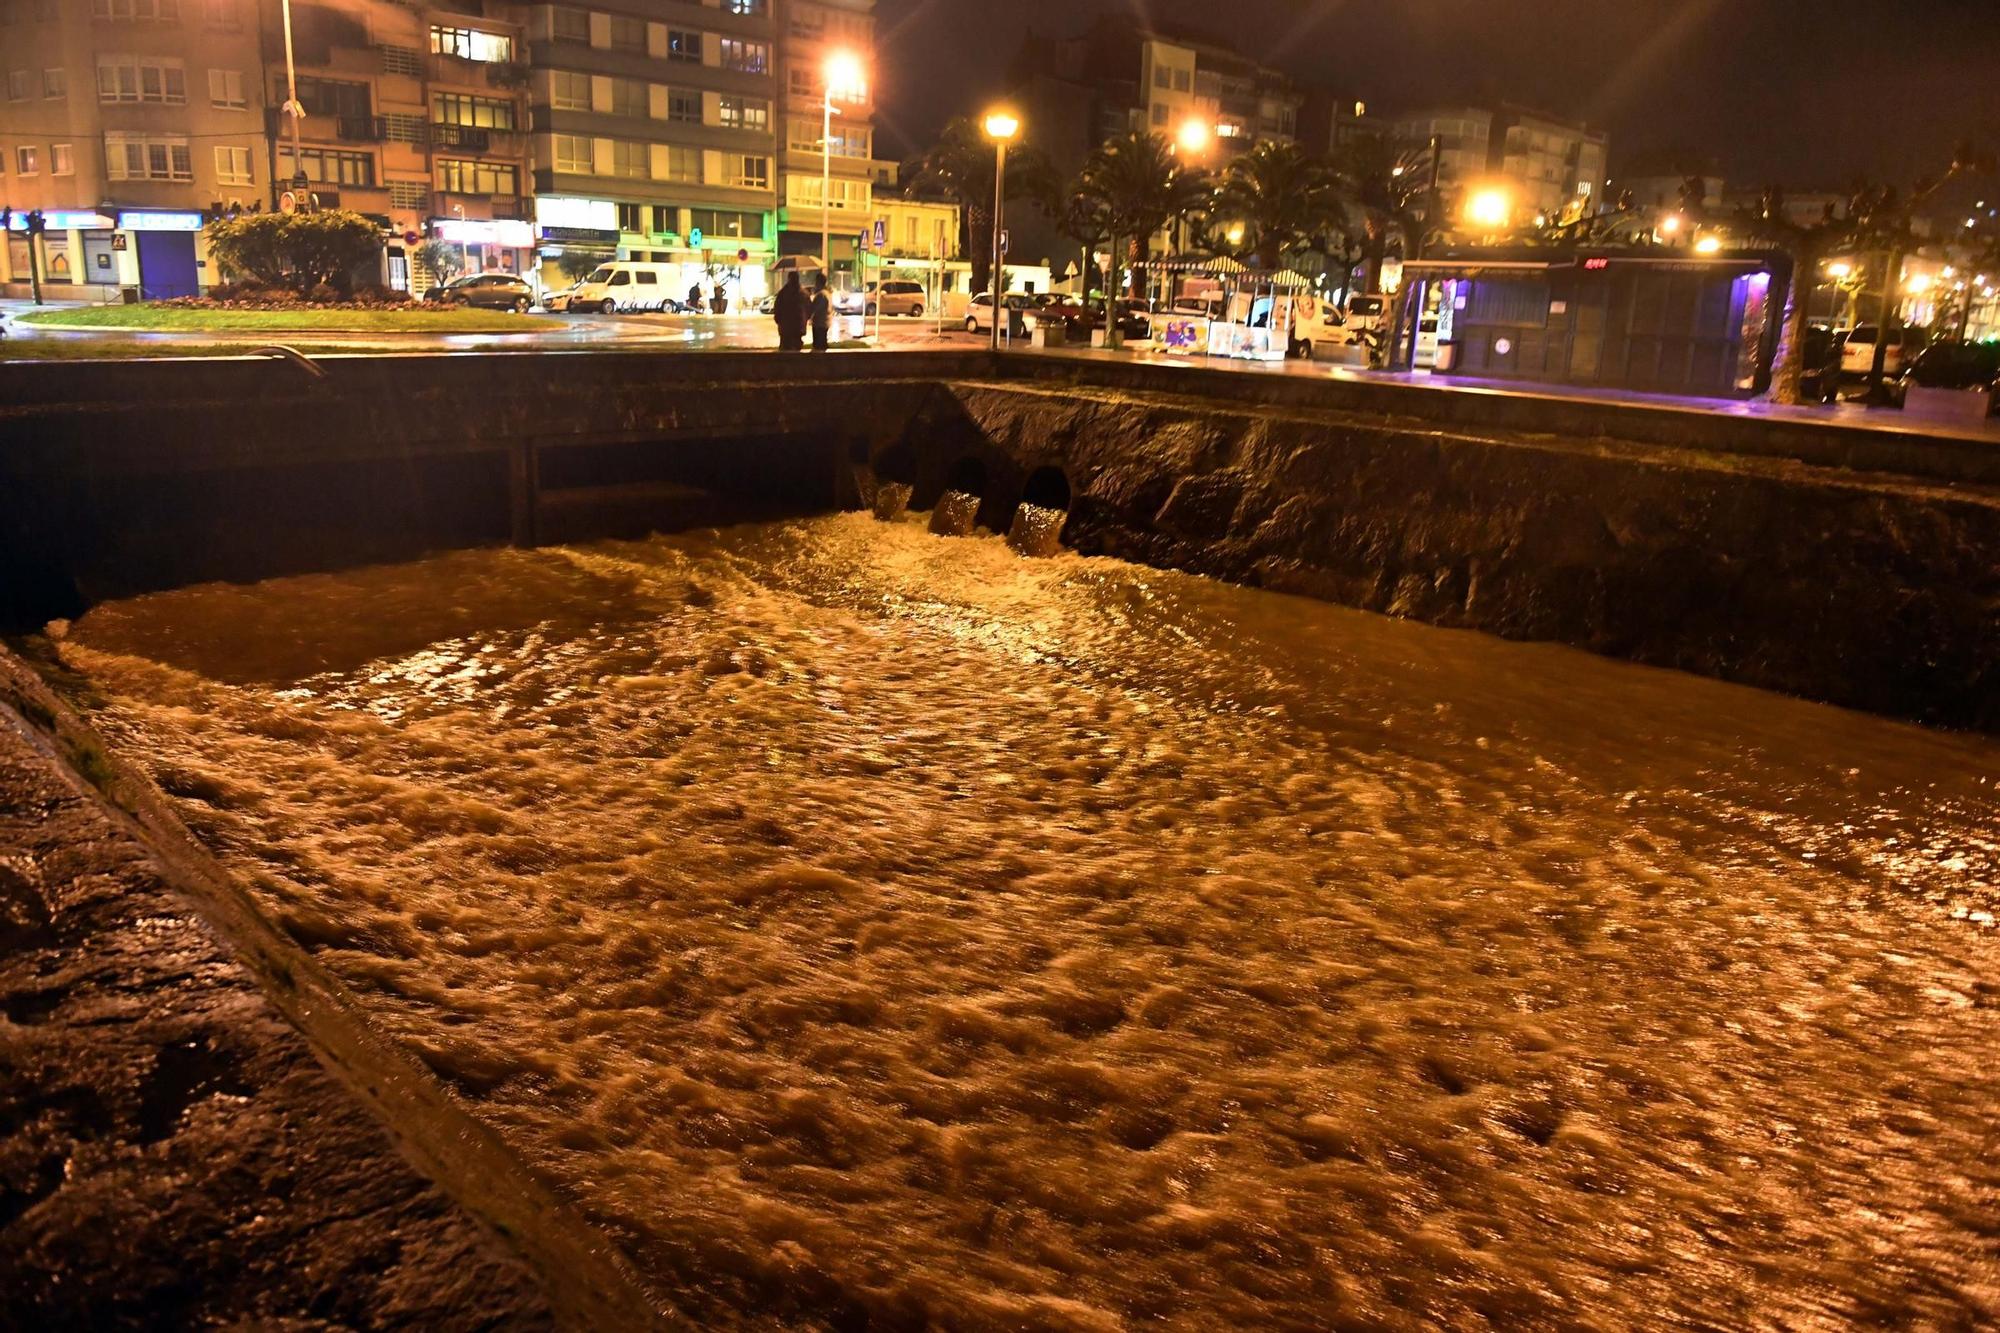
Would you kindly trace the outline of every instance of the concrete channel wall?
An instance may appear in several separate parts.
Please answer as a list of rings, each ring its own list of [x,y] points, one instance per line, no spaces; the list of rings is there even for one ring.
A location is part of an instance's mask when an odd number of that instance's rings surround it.
[[[981,491],[981,521],[999,529],[1032,482],[1071,502],[1071,545],[1440,623],[1540,639],[1940,724],[2000,729],[2000,449],[1978,442],[1683,409],[1073,358],[964,351],[794,357],[749,353],[324,358],[319,376],[277,360],[0,366],[0,628],[28,629],[104,598],[205,579],[240,579],[399,558],[449,546],[570,540],[853,505],[877,477],[911,481],[923,507],[956,482]]]

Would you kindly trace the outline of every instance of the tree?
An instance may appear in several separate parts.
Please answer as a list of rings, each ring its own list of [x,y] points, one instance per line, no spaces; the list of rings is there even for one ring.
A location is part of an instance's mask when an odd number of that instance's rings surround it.
[[[225,275],[247,275],[270,286],[285,286],[304,293],[325,283],[348,290],[352,272],[381,254],[381,235],[375,224],[352,212],[328,210],[297,214],[265,213],[216,218],[204,228],[211,254]]]
[[[1077,179],[1078,190],[1101,215],[1112,267],[1106,283],[1106,345],[1114,348],[1123,344],[1116,302],[1119,286],[1118,275],[1128,247],[1137,247],[1172,222],[1206,204],[1212,188],[1203,174],[1183,167],[1164,137],[1140,131],[1130,131],[1101,143],[1088,157]]]
[[[909,192],[929,190],[944,194],[960,206],[965,248],[971,264],[972,285],[976,292],[990,289],[994,223],[992,208],[997,148],[980,127],[964,116],[949,121],[936,143],[920,156],[904,164],[902,177]],[[1010,154],[1008,180],[1011,185],[1017,178],[1019,154]]]
[[[1084,276],[1083,295],[1087,301],[1090,288],[1088,275],[1096,266],[1092,255],[1108,238],[1107,218],[1102,203],[1084,190],[1081,175],[1063,175],[1045,155],[1037,153],[1030,156],[1021,171],[1022,192],[1029,202],[1040,211],[1060,235],[1076,243],[1080,251],[1079,274]]]
[[[1339,147],[1332,164],[1342,201],[1362,218],[1362,258],[1365,264],[1363,288],[1368,292],[1380,291],[1382,265],[1392,250],[1409,259],[1423,250],[1429,212],[1442,207],[1430,199],[1432,163],[1428,147],[1384,136],[1362,136]]]
[[[1230,162],[1214,195],[1214,217],[1232,227],[1242,224],[1241,249],[1255,257],[1257,268],[1275,271],[1285,258],[1314,247],[1345,224],[1335,174],[1296,143],[1265,141]]]
[[[463,251],[458,247],[437,238],[431,238],[422,242],[415,248],[413,255],[420,267],[426,270],[440,283],[448,282],[461,271],[463,264]]]
[[[605,261],[603,257],[567,247],[558,260],[558,267],[563,274],[573,282],[581,281]],[[426,246],[442,242],[425,242]]]

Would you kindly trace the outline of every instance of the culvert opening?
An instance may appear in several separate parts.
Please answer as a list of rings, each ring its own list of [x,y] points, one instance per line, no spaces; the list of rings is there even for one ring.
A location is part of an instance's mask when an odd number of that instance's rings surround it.
[[[988,481],[988,474],[984,463],[976,457],[966,456],[957,460],[948,471],[946,479],[946,489],[976,496],[984,495]]]
[[[1068,511],[1072,497],[1071,488],[1066,476],[1060,468],[1044,467],[1037,470],[1028,477],[1022,492],[1022,503],[1056,511]]]

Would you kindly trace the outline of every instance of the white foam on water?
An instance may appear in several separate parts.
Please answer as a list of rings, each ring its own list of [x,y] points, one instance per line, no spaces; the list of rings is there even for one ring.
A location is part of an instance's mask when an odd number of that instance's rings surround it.
[[[852,515],[634,543],[456,554],[405,566],[153,595],[94,609],[59,646],[106,696],[97,720],[173,792],[187,821],[369,1009],[707,1326],[839,1323],[1005,1329],[1513,1326],[1822,1327],[1895,1318],[1943,1328],[2000,1319],[1995,896],[2000,747],[1577,654],[1447,632],[1068,553],[1026,562],[997,539],[939,541],[923,522]]]

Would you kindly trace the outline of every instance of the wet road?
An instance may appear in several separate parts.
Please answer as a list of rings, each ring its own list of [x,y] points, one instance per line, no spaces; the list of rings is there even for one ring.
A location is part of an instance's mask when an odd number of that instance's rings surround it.
[[[280,922],[707,1327],[856,1323],[974,1329],[1989,1326],[2000,1317],[2000,936],[2000,746],[1548,647],[1499,642],[1099,559],[1024,560],[993,537],[950,540],[852,515],[642,542],[448,555],[406,566],[161,594],[97,607],[62,647],[108,697],[99,715]]]

